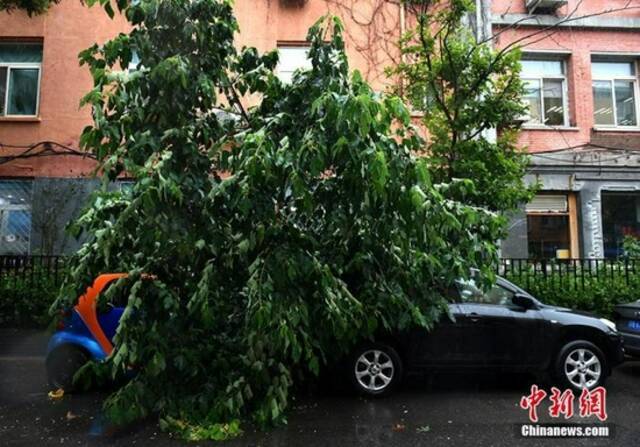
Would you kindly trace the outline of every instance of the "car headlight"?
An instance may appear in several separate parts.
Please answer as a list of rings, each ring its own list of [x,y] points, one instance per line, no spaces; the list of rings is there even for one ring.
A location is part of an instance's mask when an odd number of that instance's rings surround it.
[[[598,319],[610,329],[613,331],[617,331],[617,329],[616,325],[613,321],[603,318]]]

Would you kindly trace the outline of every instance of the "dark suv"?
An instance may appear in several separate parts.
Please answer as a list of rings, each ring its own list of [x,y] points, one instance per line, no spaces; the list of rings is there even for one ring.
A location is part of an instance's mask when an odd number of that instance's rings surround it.
[[[449,310],[453,320],[444,316],[432,331],[420,328],[405,333],[382,337],[355,350],[347,362],[351,380],[358,391],[367,395],[380,395],[388,393],[402,380],[405,372],[432,371],[438,369],[461,368],[541,373],[549,372],[554,381],[563,387],[580,391],[584,388],[591,389],[603,384],[614,366],[622,362],[624,357],[623,342],[613,322],[590,314],[543,304],[522,289],[500,277],[496,284],[486,293],[472,280],[458,281],[457,293],[452,294]]]
[[[640,300],[633,302],[624,304],[620,304],[615,307],[614,316],[618,329],[623,337],[625,342],[625,350],[627,354],[636,357],[640,357]]]

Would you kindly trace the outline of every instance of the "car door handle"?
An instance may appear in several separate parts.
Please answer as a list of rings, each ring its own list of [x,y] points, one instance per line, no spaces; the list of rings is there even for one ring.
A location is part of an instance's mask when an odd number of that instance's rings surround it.
[[[473,322],[478,322],[481,318],[481,316],[477,313],[473,312],[469,314],[469,319]]]

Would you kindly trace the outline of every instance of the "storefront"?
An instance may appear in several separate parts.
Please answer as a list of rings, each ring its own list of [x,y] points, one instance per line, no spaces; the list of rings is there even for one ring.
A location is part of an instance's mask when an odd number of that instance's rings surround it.
[[[512,216],[508,237],[502,242],[502,257],[509,258],[561,259],[586,257],[613,258],[623,255],[622,242],[626,235],[640,236],[640,151],[587,146],[581,148],[571,149],[532,155],[527,182],[540,184],[539,192],[533,200]]]

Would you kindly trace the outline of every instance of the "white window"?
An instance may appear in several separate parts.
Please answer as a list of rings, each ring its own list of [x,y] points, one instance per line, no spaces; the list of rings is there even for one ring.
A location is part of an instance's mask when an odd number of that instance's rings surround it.
[[[592,83],[594,106],[594,122],[597,127],[637,127],[637,87],[636,64],[631,61],[592,61]]]
[[[131,55],[131,59],[128,65],[127,70],[129,72],[135,72],[140,64],[140,58],[138,52],[135,50],[133,50]]]
[[[42,59],[42,45],[34,43],[0,43],[0,116],[37,116],[39,104],[39,93]]]
[[[309,47],[303,46],[278,46],[279,60],[277,71],[278,76],[284,83],[290,83],[293,77],[294,72],[299,69],[305,70],[312,69],[311,61],[308,56]]]
[[[528,108],[527,123],[535,125],[560,126],[568,126],[568,118],[566,102],[566,87],[565,64],[563,60],[555,59],[525,59],[521,61],[522,66],[521,77],[525,85],[525,92],[524,101]]]

